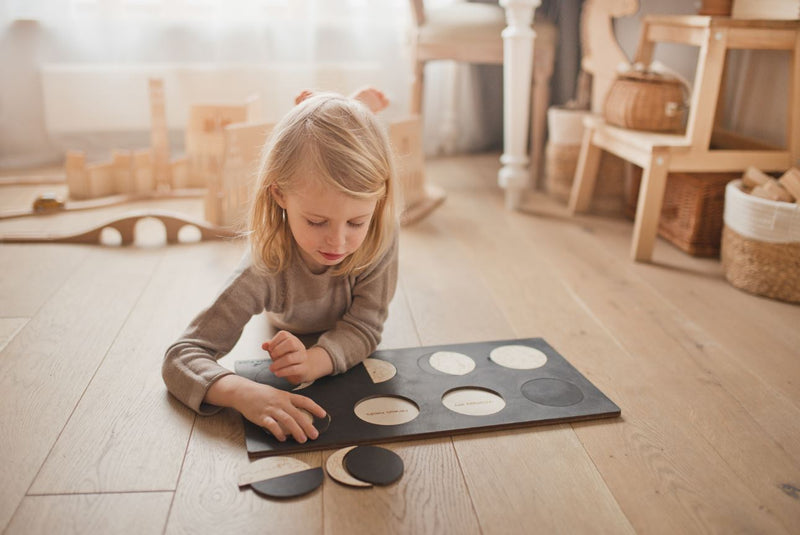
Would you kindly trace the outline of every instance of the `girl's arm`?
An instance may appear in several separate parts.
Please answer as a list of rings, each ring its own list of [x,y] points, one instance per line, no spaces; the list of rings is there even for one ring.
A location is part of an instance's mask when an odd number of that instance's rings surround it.
[[[349,308],[333,328],[321,335],[316,346],[323,349],[330,355],[334,374],[342,373],[362,361],[372,353],[380,342],[384,323],[388,315],[388,308],[396,290],[398,271],[398,235],[396,234],[392,244],[380,260],[372,267],[356,277],[352,289],[352,302]]]

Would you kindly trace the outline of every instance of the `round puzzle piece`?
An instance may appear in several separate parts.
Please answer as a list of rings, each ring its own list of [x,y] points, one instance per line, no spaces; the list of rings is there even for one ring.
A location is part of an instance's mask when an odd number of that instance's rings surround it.
[[[243,470],[239,477],[238,484],[241,487],[256,482],[310,469],[312,467],[306,463],[293,457],[274,456],[272,457],[263,458],[248,464],[247,468]]]
[[[372,487],[371,483],[357,479],[348,472],[344,466],[344,458],[347,453],[355,448],[355,445],[338,450],[329,456],[326,463],[326,468],[329,476],[338,482],[347,485],[357,487]]]
[[[320,486],[324,478],[324,474],[321,467],[317,467],[272,478],[252,483],[250,486],[259,494],[273,498],[291,498],[304,495],[314,490]]]
[[[398,480],[403,475],[404,467],[402,459],[395,453],[385,448],[374,446],[359,446],[346,453],[344,457],[344,464],[348,472],[357,479],[378,485],[388,485]]]
[[[393,378],[396,374],[396,369],[394,365],[386,361],[374,358],[368,358],[363,361],[363,363],[373,383],[377,384],[380,383],[385,382]]]
[[[398,396],[378,396],[364,399],[360,401],[355,405],[354,410],[356,416],[362,420],[372,424],[389,426],[403,424],[414,420],[419,414],[419,408],[414,402],[406,398]]]
[[[528,399],[536,403],[548,406],[561,407],[574,405],[582,401],[584,396],[580,388],[572,383],[563,380],[551,378],[541,378],[529,381],[523,384],[521,389],[524,396]]]
[[[430,366],[436,370],[451,375],[465,375],[471,372],[475,369],[476,365],[473,359],[466,355],[461,353],[448,351],[437,351],[430,355],[429,360]]]
[[[492,350],[489,357],[493,362],[504,367],[515,369],[534,369],[543,366],[547,361],[547,356],[541,351],[532,347],[520,345],[507,345],[498,347]]]
[[[506,404],[503,398],[498,394],[487,389],[475,387],[464,387],[451,390],[445,393],[442,398],[442,402],[448,409],[461,414],[472,416],[484,416],[494,414],[501,411]]]

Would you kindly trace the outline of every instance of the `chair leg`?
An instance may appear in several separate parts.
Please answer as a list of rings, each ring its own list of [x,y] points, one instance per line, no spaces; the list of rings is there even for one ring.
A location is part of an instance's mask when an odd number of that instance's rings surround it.
[[[654,150],[649,162],[643,170],[637,204],[633,233],[631,256],[633,260],[647,262],[651,260],[659,222],[668,172],[670,156],[667,151],[659,150]]]
[[[601,154],[601,149],[592,142],[594,130],[591,126],[586,126],[584,133],[570,196],[568,207],[571,214],[588,211],[594,189],[599,167],[599,162]]]
[[[535,77],[532,91],[531,114],[530,166],[531,172],[531,183],[535,190],[538,186],[540,173],[543,167],[542,157],[545,140],[545,131],[547,111],[549,102],[549,78],[546,80],[537,80]]]

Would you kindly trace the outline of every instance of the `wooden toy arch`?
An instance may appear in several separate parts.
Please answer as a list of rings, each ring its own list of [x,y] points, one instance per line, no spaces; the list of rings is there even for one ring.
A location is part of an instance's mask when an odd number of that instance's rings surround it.
[[[129,214],[121,218],[112,220],[80,233],[59,236],[43,234],[21,234],[0,236],[0,242],[9,243],[80,243],[102,245],[101,237],[104,229],[112,228],[119,232],[122,246],[134,244],[136,224],[143,219],[154,219],[159,221],[163,224],[166,231],[166,240],[168,244],[179,243],[179,234],[181,229],[187,225],[199,229],[201,241],[228,238],[235,238],[240,235],[233,230],[212,226],[204,222],[183,217],[173,213],[156,211],[146,211]]]

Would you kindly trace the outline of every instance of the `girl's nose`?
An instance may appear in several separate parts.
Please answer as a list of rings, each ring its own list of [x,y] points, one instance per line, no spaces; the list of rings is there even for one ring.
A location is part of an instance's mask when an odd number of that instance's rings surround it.
[[[345,242],[346,230],[344,226],[333,226],[327,237],[329,245],[336,247],[342,246]]]

